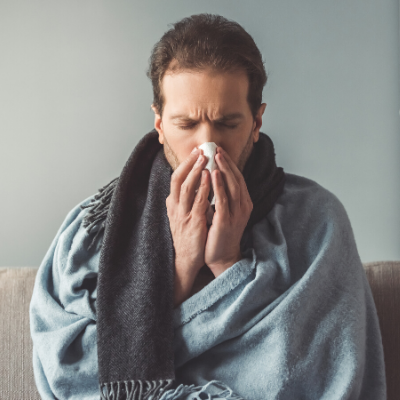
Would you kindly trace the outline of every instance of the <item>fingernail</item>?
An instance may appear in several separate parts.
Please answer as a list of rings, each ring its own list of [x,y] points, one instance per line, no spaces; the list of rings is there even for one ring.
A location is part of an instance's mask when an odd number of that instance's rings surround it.
[[[198,150],[196,146],[192,151],[191,154],[193,154],[197,152]]]
[[[202,160],[202,155],[200,155],[197,160],[196,163],[197,165],[201,164]]]

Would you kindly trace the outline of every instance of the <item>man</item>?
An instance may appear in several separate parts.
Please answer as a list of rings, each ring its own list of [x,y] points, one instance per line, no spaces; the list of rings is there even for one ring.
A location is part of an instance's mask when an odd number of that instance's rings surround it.
[[[206,264],[216,277],[228,268],[241,259],[240,250],[240,241],[252,209],[252,203],[241,173],[253,146],[253,142],[257,142],[263,114],[266,104],[260,106],[254,118],[247,101],[248,85],[247,75],[243,71],[233,72],[220,72],[210,69],[200,72],[194,72],[186,70],[174,74],[168,73],[163,78],[164,103],[163,118],[154,106],[155,118],[155,127],[159,134],[160,143],[164,144],[166,157],[175,171],[175,179],[171,183],[171,194],[167,200],[167,204],[176,254],[175,304],[179,304],[187,298],[201,267]],[[218,144],[216,160],[218,167],[211,176],[216,193],[222,197],[224,204],[229,205],[221,213],[217,212],[207,236],[207,227],[204,221],[210,184],[210,175],[205,168],[202,178],[202,182],[193,207],[195,187],[201,176],[206,160],[198,151],[191,154],[192,149],[205,142],[214,142]],[[223,187],[222,182],[226,182],[227,190]]]
[[[375,306],[356,247],[351,226],[343,206],[333,194],[309,179],[285,173],[275,165],[272,141],[260,131],[266,104],[261,101],[263,87],[267,80],[260,53],[252,39],[239,24],[219,16],[200,14],[183,19],[165,34],[153,49],[148,76],[152,79],[154,95],[155,130],[144,136],[131,155],[119,177],[71,210],[56,236],[39,269],[30,308],[35,378],[42,399],[240,399],[385,399],[386,393],[382,343]],[[217,167],[211,174],[205,167],[207,160],[199,146],[215,142]],[[211,187],[215,196],[211,226],[206,217],[211,208]]]

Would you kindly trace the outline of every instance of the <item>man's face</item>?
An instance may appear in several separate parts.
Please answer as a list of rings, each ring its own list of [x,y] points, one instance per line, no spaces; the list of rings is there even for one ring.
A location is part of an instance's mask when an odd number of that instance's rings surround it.
[[[167,72],[164,76],[162,82],[162,89],[164,96],[164,108],[162,118],[155,111],[155,128],[159,134],[159,142],[163,144],[166,157],[174,171],[182,161],[189,157],[191,151],[205,142],[214,142],[225,150],[238,167],[241,172],[252,150],[253,144],[258,141],[260,128],[262,123],[262,117],[266,104],[262,103],[254,121],[247,99],[248,87],[248,79],[245,72],[217,72],[209,70],[199,72],[186,70],[172,74]]]

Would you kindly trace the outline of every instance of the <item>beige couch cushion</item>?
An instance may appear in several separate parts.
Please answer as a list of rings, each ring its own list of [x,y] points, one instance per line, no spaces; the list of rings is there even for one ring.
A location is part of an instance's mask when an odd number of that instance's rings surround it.
[[[29,305],[37,269],[28,267],[14,268],[0,267],[0,386],[0,400],[40,400],[34,381],[32,363],[32,345],[29,328]],[[388,400],[395,400],[400,399],[400,261],[388,261],[363,264],[373,293],[378,313],[383,341],[388,389]]]
[[[32,363],[32,345],[29,327],[29,305],[32,293],[35,276],[38,268],[26,268],[0,268],[0,353],[1,357],[0,364],[0,399],[5,400],[40,400],[34,381]]]

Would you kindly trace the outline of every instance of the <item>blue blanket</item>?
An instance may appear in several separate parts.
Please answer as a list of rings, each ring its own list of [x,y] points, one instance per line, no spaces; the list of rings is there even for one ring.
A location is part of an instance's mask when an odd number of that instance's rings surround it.
[[[334,400],[345,399],[386,400],[385,372],[382,343],[376,310],[370,288],[359,256],[350,222],[343,206],[336,196],[312,180],[288,173],[285,188],[271,212],[252,228],[250,244],[242,259],[174,310],[176,386],[163,393],[162,400],[202,399],[291,400],[297,399]],[[39,268],[30,307],[31,331],[34,346],[33,359],[36,384],[43,399],[99,399],[97,367],[96,323],[96,281],[102,236],[96,248],[87,250],[91,238],[81,224],[87,209],[83,210],[78,207],[91,201],[89,197],[70,211],[55,237]]]

